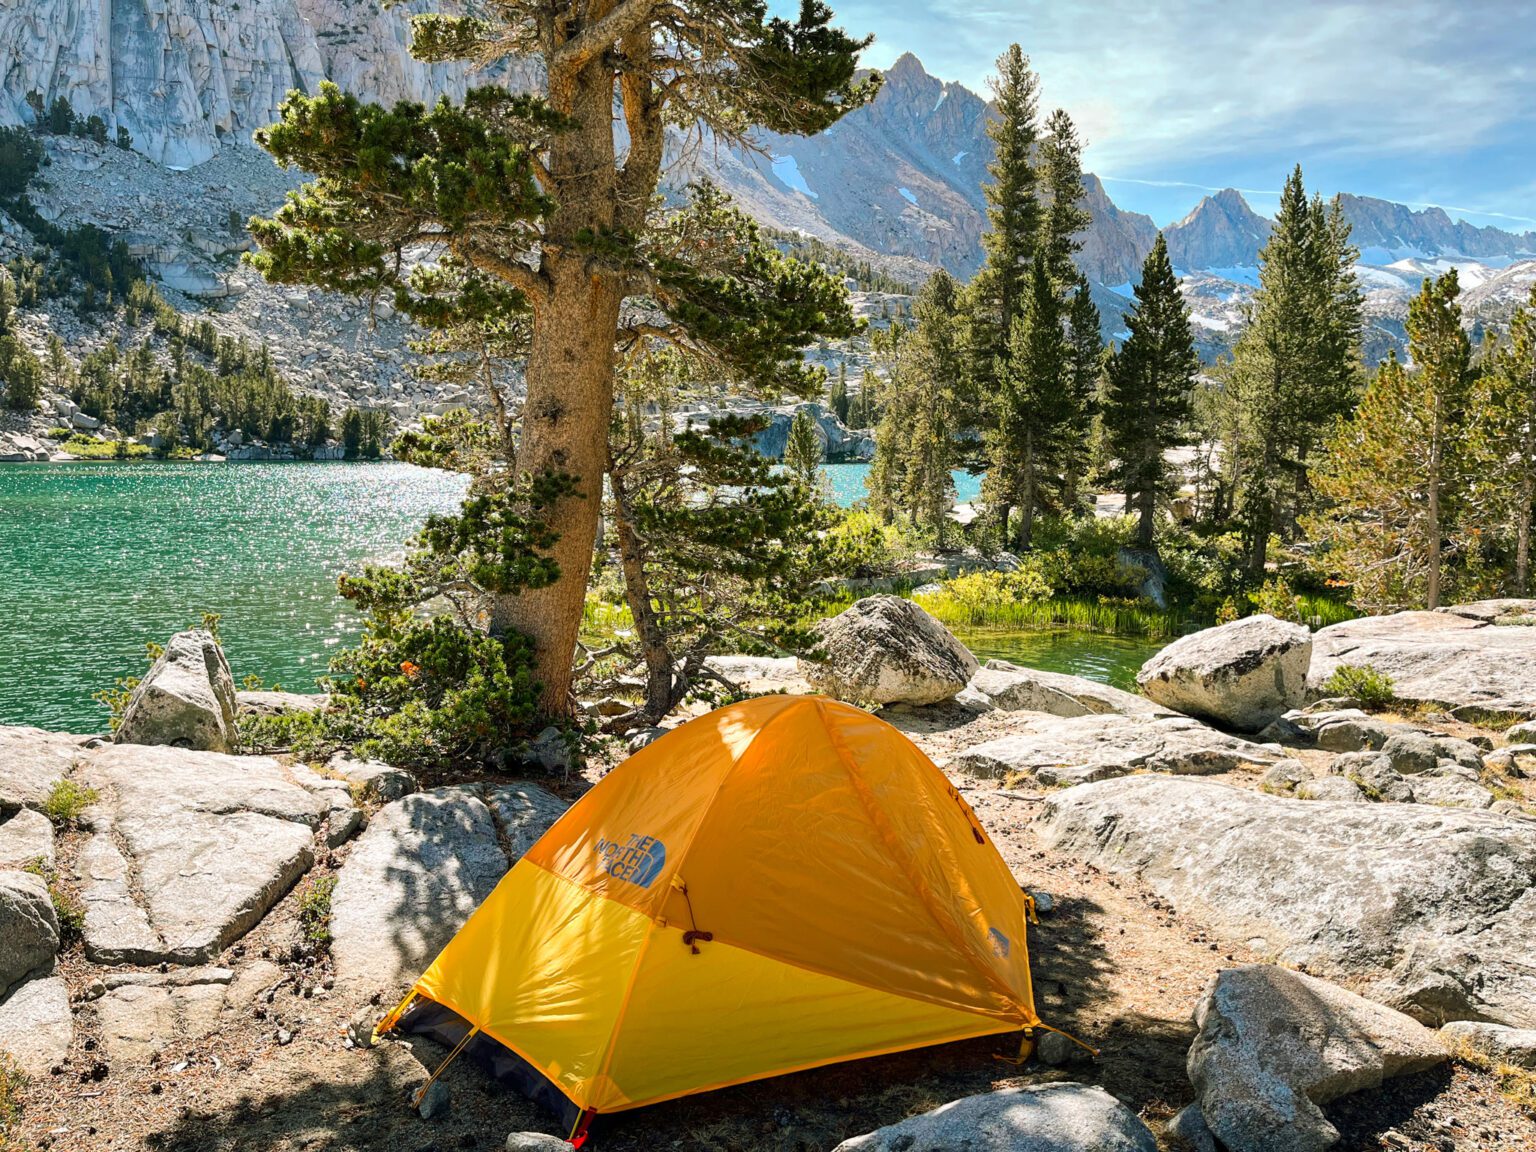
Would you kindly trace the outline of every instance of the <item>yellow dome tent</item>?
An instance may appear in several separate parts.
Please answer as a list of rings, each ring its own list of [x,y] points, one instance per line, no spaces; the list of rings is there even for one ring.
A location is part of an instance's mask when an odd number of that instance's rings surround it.
[[[625,761],[578,801],[514,866],[379,1028],[397,1024],[458,1039],[450,1058],[471,1043],[500,1073],[583,1127],[588,1117],[864,1056],[1037,1027],[1025,941],[1026,898],[964,799],[929,759],[896,729],[860,709],[815,696],[768,696],[729,706],[680,726]]]

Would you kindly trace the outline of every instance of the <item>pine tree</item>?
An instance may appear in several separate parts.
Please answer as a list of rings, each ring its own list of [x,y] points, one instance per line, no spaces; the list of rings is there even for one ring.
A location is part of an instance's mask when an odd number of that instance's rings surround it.
[[[1494,351],[1480,379],[1476,406],[1477,418],[1478,474],[1482,477],[1483,502],[1491,518],[1505,523],[1515,536],[1514,595],[1526,596],[1530,582],[1532,521],[1536,513],[1536,286],[1528,298],[1513,314],[1505,341]]]
[[[913,329],[900,339],[891,373],[883,415],[876,432],[874,461],[866,481],[872,511],[889,523],[897,509],[906,514],[914,525],[942,543],[955,493],[951,471],[954,461],[954,430],[959,401],[957,383],[962,365],[962,352],[955,334],[960,290],[953,279],[941,270],[929,278],[915,300]]]
[[[1044,253],[1049,274],[1062,291],[1076,288],[1081,278],[1073,260],[1083,243],[1082,234],[1092,223],[1091,213],[1081,205],[1085,194],[1082,178],[1081,157],[1082,145],[1070,116],[1064,110],[1056,109],[1047,120],[1039,151],[1039,178],[1045,202],[1041,220],[1040,248]]]
[[[989,431],[988,471],[983,492],[992,507],[1017,506],[1020,512],[1020,525],[1014,542],[1021,550],[1030,548],[1035,515],[1070,410],[1069,383],[1070,348],[1063,329],[1061,301],[1050,278],[1043,254],[1036,254],[1023,307],[1014,324],[1007,358],[1000,363],[1000,389],[997,425]]]
[[[1059,464],[1063,479],[1062,504],[1067,515],[1078,513],[1079,485],[1092,466],[1094,457],[1094,424],[1099,410],[1106,355],[1098,308],[1093,302],[1087,278],[1079,276],[1067,309],[1067,324],[1069,345],[1067,405],[1062,427]]]
[[[789,472],[808,488],[814,489],[824,450],[813,419],[807,409],[800,409],[795,412],[788,431],[784,456],[784,463]]]
[[[830,389],[829,402],[831,409],[839,421],[847,425],[849,420],[850,412],[850,406],[847,388],[847,371],[845,362],[839,362],[837,372]]]
[[[1271,533],[1291,530],[1309,498],[1309,471],[1328,428],[1351,407],[1357,386],[1362,300],[1351,271],[1358,254],[1348,243],[1348,227],[1337,204],[1329,212],[1318,198],[1308,203],[1299,166],[1286,181],[1272,235],[1261,253],[1260,285],[1250,308],[1249,321],[1234,350],[1233,396],[1241,406],[1248,436],[1240,448],[1246,455],[1236,470],[1243,478],[1239,506],[1247,548],[1247,576],[1252,583],[1262,580]]]
[[[857,76],[857,55],[867,43],[830,26],[831,12],[820,0],[803,0],[796,20],[768,16],[765,5],[709,0],[681,7],[658,0],[507,0],[463,16],[415,16],[412,53],[424,61],[525,59],[544,76],[544,97],[517,95],[495,86],[472,89],[460,104],[370,106],[326,83],[315,96],[290,95],[278,124],[257,134],[280,164],[314,175],[271,219],[252,221],[256,265],[269,280],[351,292],[406,291],[404,249],[427,241],[522,293],[531,311],[523,420],[505,515],[528,532],[496,534],[517,552],[479,569],[506,582],[490,599],[491,630],[530,637],[548,714],[569,712],[572,663],[597,530],[618,356],[653,342],[678,342],[741,384],[809,396],[821,392],[822,375],[801,361],[799,350],[818,335],[846,336],[853,326],[842,285],[819,268],[783,258],[715,189],[697,188],[684,208],[666,214],[655,197],[669,127],[698,128],[727,143],[742,142],[756,127],[788,134],[819,132],[872,97],[879,79]],[[439,538],[465,545],[478,517]],[[648,307],[626,311],[625,299],[645,297]]]
[[[987,206],[988,231],[983,235],[984,264],[971,284],[966,306],[969,398],[979,420],[986,420],[998,387],[999,365],[1006,362],[1014,320],[1022,309],[1032,265],[1039,242],[1042,216],[1035,156],[1038,139],[1038,78],[1018,44],[1011,45],[996,61],[998,76],[991,82],[994,114],[986,129],[996,149],[984,190]]]
[[[1428,453],[1425,477],[1426,603],[1429,610],[1440,607],[1443,531],[1454,519],[1459,447],[1471,379],[1471,347],[1469,337],[1462,327],[1458,277],[1454,267],[1441,278],[1426,281],[1410,305],[1407,323],[1411,354],[1418,369],[1416,383],[1427,411],[1419,422]]]
[[[1188,443],[1192,393],[1199,365],[1185,304],[1161,232],[1144,263],[1134,302],[1125,319],[1130,336],[1110,360],[1104,406],[1104,422],[1110,451],[1116,462],[1113,475],[1138,513],[1137,542],[1145,548],[1153,544],[1157,499],[1172,491],[1165,454],[1171,448]]]
[[[1353,584],[1355,604],[1377,611],[1416,606],[1437,607],[1442,599],[1444,542],[1461,538],[1466,477],[1465,423],[1470,384],[1470,342],[1462,327],[1455,270],[1428,282],[1411,303],[1408,325],[1415,371],[1410,374],[1393,354],[1375,373],[1354,415],[1338,425],[1314,474],[1317,490],[1331,504],[1325,511],[1306,518],[1307,527],[1323,547],[1327,563]]]
[[[834,514],[791,470],[779,469],[748,445],[767,425],[764,416],[713,419],[708,428],[674,433],[670,420],[651,420],[649,410],[667,403],[689,371],[675,354],[660,352],[628,364],[620,380],[620,400],[613,428],[608,471],[611,518],[637,643],[646,678],[645,703],[633,713],[606,721],[608,731],[655,723],[674,710],[689,689],[712,675],[703,661],[714,653],[739,650],[743,641],[791,652],[808,647],[813,637],[799,622],[811,617],[811,589],[828,574],[825,539]]]

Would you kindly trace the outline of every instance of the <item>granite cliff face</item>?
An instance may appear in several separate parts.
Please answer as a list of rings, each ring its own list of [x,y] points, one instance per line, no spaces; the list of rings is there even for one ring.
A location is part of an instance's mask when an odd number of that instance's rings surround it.
[[[63,96],[80,116],[101,115],[111,133],[126,127],[138,151],[165,166],[183,168],[208,161],[227,143],[247,143],[253,129],[272,122],[282,99],[291,88],[313,93],[324,78],[383,102],[462,94],[466,79],[462,66],[424,66],[408,56],[410,4],[386,10],[366,0],[247,0],[246,4],[211,0],[0,0],[0,47],[8,56],[0,80],[0,123],[28,122],[27,93],[37,91],[48,102]]]

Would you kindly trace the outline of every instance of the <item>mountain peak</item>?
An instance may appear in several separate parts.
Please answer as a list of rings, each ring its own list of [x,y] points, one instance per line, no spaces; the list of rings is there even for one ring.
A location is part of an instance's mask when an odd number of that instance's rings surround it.
[[[1202,199],[1185,218],[1165,230],[1170,257],[1177,266],[1186,269],[1227,268],[1254,264],[1258,250],[1267,240],[1271,225],[1268,220],[1254,212],[1237,189],[1228,188]]]
[[[1214,203],[1231,212],[1247,213],[1252,211],[1245,199],[1237,189],[1228,187],[1219,191],[1211,198]]]
[[[900,83],[920,79],[930,78],[922,63],[916,55],[909,51],[903,53],[885,72],[886,80]]]

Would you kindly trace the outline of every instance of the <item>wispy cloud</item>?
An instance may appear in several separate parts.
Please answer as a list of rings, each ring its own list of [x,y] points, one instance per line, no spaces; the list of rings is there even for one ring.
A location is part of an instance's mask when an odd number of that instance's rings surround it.
[[[1439,0],[1296,0],[1284,5],[1233,4],[1211,0],[898,0],[834,0],[841,24],[878,34],[871,62],[886,65],[904,50],[916,51],[930,71],[981,90],[999,49],[1013,40],[1022,44],[1042,76],[1044,102],[1071,110],[1088,140],[1088,166],[1149,188],[1202,190],[1241,182],[1278,181],[1293,162],[1303,162],[1311,184],[1427,204],[1482,204],[1457,212],[1518,222],[1532,219],[1536,163],[1536,71],[1530,55],[1536,40],[1536,5],[1527,0],[1479,0],[1477,4],[1448,5]]]

